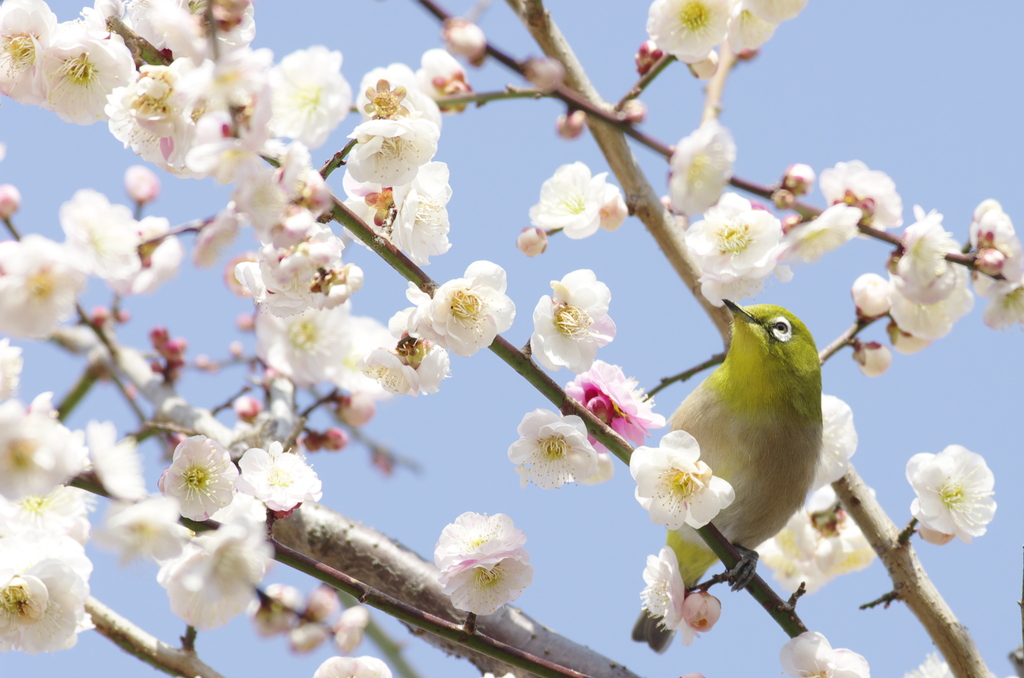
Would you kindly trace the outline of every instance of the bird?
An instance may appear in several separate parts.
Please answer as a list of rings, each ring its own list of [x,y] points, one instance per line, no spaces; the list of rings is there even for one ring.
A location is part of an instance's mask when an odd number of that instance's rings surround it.
[[[694,436],[700,448],[700,458],[719,476],[734,486],[734,501],[711,521],[743,556],[731,572],[734,590],[744,588],[754,576],[757,560],[756,547],[779,532],[802,505],[816,475],[822,447],[821,371],[818,353],[811,333],[795,315],[780,306],[763,304],[741,307],[728,299],[723,301],[732,314],[732,338],[724,362],[688,395],[670,419],[670,430],[683,430]],[[668,532],[667,543],[676,554],[682,580],[689,591],[707,571],[718,559],[694,529],[686,525]],[[632,637],[662,654],[675,634],[644,608],[634,627]]]

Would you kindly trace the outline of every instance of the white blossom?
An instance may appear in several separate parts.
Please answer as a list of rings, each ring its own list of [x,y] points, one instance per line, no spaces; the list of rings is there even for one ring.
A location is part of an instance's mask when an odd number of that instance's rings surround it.
[[[942,215],[933,210],[926,214],[920,206],[914,205],[914,213],[917,221],[906,228],[902,237],[903,253],[896,265],[893,283],[904,298],[919,304],[932,304],[943,301],[952,293],[958,279],[954,269],[959,267],[945,260],[945,254],[959,252],[959,246],[950,233],[942,228]]]
[[[8,0],[0,6],[0,92],[25,105],[40,104],[45,100],[45,89],[41,76],[40,62],[42,55],[49,47],[57,31],[57,17],[43,0]]]
[[[111,504],[102,526],[95,531],[94,540],[99,546],[119,552],[122,565],[141,557],[162,560],[175,558],[180,555],[189,535],[189,530],[179,523],[180,505],[176,499],[155,495],[134,503],[115,502]]]
[[[0,339],[0,401],[17,397],[23,363],[21,348],[10,344],[10,338]]]
[[[575,415],[562,416],[547,409],[536,409],[525,415],[517,429],[520,438],[508,448],[508,459],[516,464],[516,471],[520,476],[521,486],[525,487],[531,479],[539,488],[554,489],[567,483],[590,478],[598,471],[597,454],[587,438],[587,431],[582,419]]]
[[[700,451],[697,441],[686,431],[673,431],[664,436],[658,448],[637,447],[630,457],[630,471],[637,484],[635,493],[637,501],[649,512],[651,521],[674,530],[686,524],[694,528],[702,527],[712,520],[717,513],[731,504],[735,497],[734,490],[728,482],[712,474],[712,469],[699,458]]]
[[[1024,324],[1024,277],[1011,281],[994,281],[983,286],[976,283],[976,289],[982,297],[988,298],[989,302],[984,311],[983,318],[986,325],[994,329],[1006,329],[1016,324]]]
[[[273,114],[270,125],[275,135],[293,138],[302,142],[310,148],[317,148],[325,142],[329,134],[348,113],[352,102],[352,92],[350,86],[341,74],[342,54],[318,45],[289,54],[269,71],[269,81],[273,94]]]
[[[902,200],[895,189],[895,182],[884,172],[869,169],[862,161],[855,160],[850,162],[840,162],[833,168],[822,170],[819,180],[820,189],[829,205],[844,203],[860,208],[863,213],[861,223],[884,230],[902,225]]]
[[[539,203],[530,208],[529,214],[532,225],[545,229],[562,229],[566,236],[572,239],[581,239],[592,235],[601,227],[603,207],[614,201],[619,194],[618,189],[607,183],[607,171],[592,176],[589,168],[582,161],[560,166],[552,177],[542,184]]]
[[[255,328],[257,340],[256,353],[267,365],[291,380],[300,388],[314,385],[325,380],[333,380],[337,378],[349,353],[349,305],[342,305],[331,309],[322,310],[310,309],[300,314],[283,318],[267,313],[257,313]]]
[[[812,262],[818,260],[823,254],[838,248],[855,237],[859,232],[857,227],[862,215],[860,209],[844,204],[837,204],[831,206],[811,221],[798,224],[785,234],[783,239],[784,249],[780,256],[783,260]]]
[[[762,18],[750,8],[751,3],[740,0],[732,0],[731,5],[732,9],[728,27],[728,43],[731,50],[735,53],[757,50],[772,37],[777,27],[777,23],[768,21]]]
[[[744,7],[765,21],[777,24],[796,17],[806,5],[808,0],[742,0]]]
[[[241,473],[236,483],[237,490],[251,495],[263,502],[271,511],[282,512],[289,512],[302,503],[319,501],[322,496],[321,483],[317,475],[302,456],[284,451],[281,442],[273,441],[267,449],[251,448],[244,453],[238,463]]]
[[[58,486],[46,495],[27,495],[16,501],[9,501],[0,495],[0,537],[7,537],[25,532],[34,533],[38,535],[57,534],[68,537],[84,545],[89,538],[90,526],[88,515],[94,504],[94,496],[77,488],[65,486]]]
[[[129,208],[123,205],[112,205],[104,194],[88,189],[83,189],[76,192],[72,199],[61,206],[59,214],[62,228],[67,238],[66,244],[72,254],[90,274],[106,279],[127,277],[140,269],[141,262],[138,252],[139,240],[135,221]]]
[[[1024,247],[1016,234],[1011,220],[997,201],[990,199],[984,201],[975,209],[969,231],[969,237],[972,247],[978,250],[976,265],[983,272],[991,274],[997,272],[1012,281],[1019,279],[1024,273]],[[982,290],[978,289],[979,294],[985,294]]]
[[[904,674],[904,678],[955,678],[948,664],[936,653],[930,653],[922,664],[916,669],[908,672]]]
[[[846,649],[833,649],[826,638],[818,632],[806,631],[786,643],[780,651],[780,662],[787,673],[798,678],[869,678],[870,670],[866,659],[861,655]]]
[[[369,119],[365,106],[371,101],[367,95],[367,90],[373,89],[381,80],[386,81],[392,90],[401,87],[405,89],[405,96],[401,103],[413,116],[419,114],[422,118],[435,124],[440,131],[442,124],[442,120],[439,108],[433,98],[421,90],[417,76],[408,65],[400,63],[393,63],[386,67],[381,67],[373,69],[364,75],[357,91],[355,106],[364,116],[364,120]]]
[[[339,657],[335,656],[324,661],[315,672],[313,678],[392,678],[392,673],[386,664],[381,660],[374,657],[366,656],[356,658],[352,657]]]
[[[933,340],[945,337],[952,329],[953,324],[965,315],[973,308],[974,298],[968,283],[969,277],[966,269],[960,265],[951,267],[955,280],[955,284],[950,294],[943,300],[930,304],[921,304],[906,298],[900,291],[900,286],[890,275],[890,283],[892,287],[892,306],[889,314],[901,330],[921,339]]]
[[[82,432],[71,432],[59,421],[50,401],[52,393],[44,393],[36,398],[28,408],[15,399],[0,403],[0,494],[13,501],[32,495],[46,495],[84,469],[87,458]]]
[[[35,234],[28,234],[19,241],[0,241],[0,332],[28,338],[45,338],[55,329],[57,324],[71,315],[74,311],[78,295],[85,287],[86,275],[67,247]]]
[[[410,182],[422,166],[431,160],[436,152],[440,132],[438,126],[430,121],[422,118],[405,117],[393,119],[374,119],[362,123],[348,136],[358,142],[348,157],[348,170],[356,181],[371,182],[393,187]]]
[[[648,35],[662,51],[671,54],[684,63],[697,63],[706,58],[716,44],[720,44],[726,37],[730,15],[729,0],[655,0],[650,6],[647,24]]]
[[[716,205],[705,212],[704,219],[691,225],[685,235],[686,244],[698,261],[702,274],[700,278],[702,294],[715,305],[722,305],[724,298],[742,299],[760,292],[767,277],[773,273],[784,282],[792,277],[788,267],[778,266],[777,261],[782,249],[782,227],[778,219],[765,210],[753,209],[749,201],[733,193],[726,193]]]
[[[551,370],[557,370],[564,366],[578,374],[587,371],[593,364],[599,348],[611,342],[616,332],[615,324],[607,314],[611,296],[608,286],[597,280],[594,272],[588,268],[570,272],[560,280],[550,282],[554,295],[540,298],[533,315],[534,329],[530,342],[533,355],[540,364]]]
[[[920,453],[910,458],[906,470],[907,478],[917,495],[911,505],[911,512],[924,526],[941,533],[954,535],[969,545],[973,538],[984,534],[996,511],[996,502],[992,499],[994,476],[981,456],[958,445],[949,445],[940,454]]]
[[[162,217],[148,216],[137,222],[137,239],[147,244],[143,247],[142,267],[126,277],[108,280],[108,285],[121,296],[149,294],[177,275],[184,257],[184,250],[178,238],[170,234],[171,228],[169,221]]]
[[[698,129],[678,142],[670,160],[671,173],[669,182],[672,206],[677,212],[690,216],[704,212],[718,202],[728,181],[732,175],[736,154],[736,147],[730,132],[714,118],[702,124]]]
[[[683,606],[686,596],[686,588],[679,571],[677,556],[671,547],[664,546],[657,556],[648,554],[643,576],[646,586],[640,594],[644,609],[653,617],[660,617],[662,626],[667,629],[682,632],[682,641],[684,645],[690,645],[695,634],[685,622],[683,615]]]
[[[852,410],[848,404],[835,396],[822,394],[822,410],[823,426],[821,455],[816,477],[812,487],[816,489],[835,481],[842,477],[849,467],[849,461],[855,452],[858,442],[858,436],[854,426]]]
[[[497,335],[511,327],[515,314],[515,306],[506,293],[506,275],[504,269],[490,261],[475,261],[467,268],[463,277],[448,281],[435,290],[432,298],[411,282],[406,297],[417,307],[411,319],[413,333],[431,340],[462,357],[468,357],[491,344]]]
[[[159,481],[159,487],[164,496],[175,498],[181,503],[181,515],[192,520],[205,520],[218,510],[228,505],[232,500],[239,471],[232,462],[228,450],[216,441],[201,435],[195,435],[179,443],[173,454],[171,466],[164,471]]]
[[[888,313],[891,307],[891,294],[889,282],[881,276],[875,273],[865,273],[858,277],[854,282],[851,289],[851,293],[858,315],[867,318],[879,317]]]

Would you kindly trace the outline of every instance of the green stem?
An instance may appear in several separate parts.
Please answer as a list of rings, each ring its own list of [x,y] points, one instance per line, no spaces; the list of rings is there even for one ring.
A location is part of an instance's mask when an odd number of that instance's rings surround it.
[[[63,422],[71,412],[81,401],[85,396],[98,381],[98,375],[97,370],[90,365],[82,374],[71,390],[64,398],[57,407],[58,419]]]
[[[638,98],[648,86],[653,82],[655,78],[667,68],[673,62],[677,60],[671,54],[665,54],[656,62],[616,104],[615,110],[621,110],[628,100]]]
[[[327,179],[331,173],[343,165],[348,155],[358,142],[356,139],[352,139],[340,150],[333,155],[321,168],[320,173],[323,178]]]
[[[480,106],[491,101],[514,99],[538,99],[553,96],[538,89],[520,89],[509,86],[506,90],[442,97],[435,100],[440,107],[452,107],[474,103]]]

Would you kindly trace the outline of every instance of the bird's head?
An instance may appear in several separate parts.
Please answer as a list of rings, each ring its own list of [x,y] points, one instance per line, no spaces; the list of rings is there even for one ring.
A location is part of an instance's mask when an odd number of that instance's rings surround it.
[[[728,355],[729,362],[761,364],[763,368],[777,367],[783,372],[796,374],[810,370],[817,370],[819,363],[818,354],[812,335],[802,321],[786,309],[773,305],[756,305],[742,307],[726,299],[726,305],[734,316],[731,344]]]

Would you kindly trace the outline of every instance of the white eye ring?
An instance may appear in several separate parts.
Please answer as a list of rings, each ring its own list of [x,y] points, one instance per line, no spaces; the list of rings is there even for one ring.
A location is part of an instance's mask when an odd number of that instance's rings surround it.
[[[792,331],[790,323],[785,317],[780,316],[771,321],[769,325],[770,330],[773,336],[780,341],[787,342],[792,338]]]

